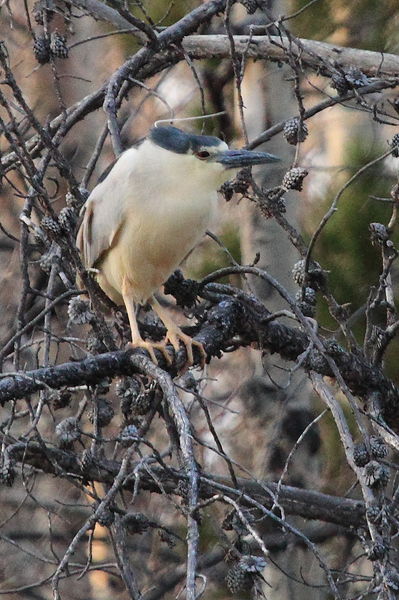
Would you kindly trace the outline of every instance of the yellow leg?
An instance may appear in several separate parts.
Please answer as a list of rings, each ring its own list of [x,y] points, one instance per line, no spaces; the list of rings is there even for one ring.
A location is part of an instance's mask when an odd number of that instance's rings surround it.
[[[139,331],[135,311],[135,305],[133,299],[133,286],[125,276],[122,285],[122,296],[127,312],[131,331],[132,341],[130,345],[134,347],[139,347],[145,349],[149,354],[152,360],[155,364],[159,364],[155,354],[154,349],[160,350],[164,356],[168,364],[171,364],[172,360],[166,349],[166,344],[164,341],[158,342],[147,341],[143,339]]]
[[[165,339],[165,343],[170,342],[176,352],[179,350],[179,341],[182,341],[186,349],[187,355],[187,362],[188,366],[192,366],[194,362],[193,355],[193,346],[197,346],[201,354],[201,366],[205,365],[206,354],[203,345],[199,342],[193,339],[182,331],[178,325],[171,319],[167,310],[162,307],[154,296],[151,301],[154,310],[163,322],[167,330]]]

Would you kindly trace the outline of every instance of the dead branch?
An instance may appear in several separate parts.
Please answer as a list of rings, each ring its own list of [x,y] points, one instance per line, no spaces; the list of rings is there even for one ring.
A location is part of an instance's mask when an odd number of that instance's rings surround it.
[[[202,343],[209,357],[217,356],[229,347],[233,338],[241,338],[241,345],[247,345],[255,342],[272,353],[278,353],[283,359],[293,361],[306,351],[310,343],[308,336],[301,330],[281,323],[277,320],[270,320],[271,313],[252,297],[248,296],[245,304],[233,298],[226,296],[209,311],[205,320],[195,338]],[[105,353],[80,361],[42,368],[22,373],[16,373],[0,380],[0,404],[20,398],[47,387],[58,389],[62,387],[83,384],[92,385],[106,377],[133,374],[141,369],[139,365],[141,351],[133,352],[129,350]],[[376,393],[380,396],[382,416],[392,429],[397,430],[399,414],[399,391],[392,381],[387,378],[379,368],[368,363],[360,354],[346,351],[341,347],[329,349],[328,342],[325,342],[326,354],[332,356],[344,380],[352,392],[367,402],[372,395]],[[334,376],[325,358],[314,350],[309,355],[303,366],[323,375]],[[185,350],[181,349],[171,373],[185,361]],[[163,363],[161,354],[159,358],[161,366],[168,369]],[[208,290],[213,289],[209,283]]]
[[[374,52],[360,49],[348,48],[314,40],[300,39],[288,39],[281,36],[260,36],[234,35],[235,52],[240,56],[245,56],[256,59],[263,59],[288,62],[288,54],[297,60],[305,67],[309,67],[316,71],[330,66],[332,70],[339,66],[344,69],[355,66],[362,70],[366,75],[377,77],[399,77],[399,57],[394,54]],[[192,59],[202,59],[211,57],[228,58],[231,52],[228,35],[192,35],[184,38],[183,47]]]
[[[240,496],[240,492],[255,498],[269,509],[273,506],[275,493],[279,492],[279,503],[287,514],[296,515],[311,519],[323,521],[344,527],[358,527],[364,525],[365,507],[363,501],[333,496],[310,490],[302,489],[267,481],[257,482],[253,480],[238,478],[238,489],[232,488],[229,479],[204,472],[199,478],[200,483],[199,494],[200,499],[206,499],[223,490],[223,493],[235,499]],[[121,463],[109,459],[95,460],[90,464],[83,467],[76,453],[59,449],[49,445],[44,446],[36,442],[23,442],[10,447],[13,459],[46,473],[55,474],[61,477],[75,477],[83,481],[92,481],[112,485],[121,469]],[[187,481],[187,474],[173,469],[166,470],[152,465],[151,469],[157,478],[142,470],[140,477],[141,489],[157,493],[170,493],[180,495],[185,493],[178,486],[179,481]],[[123,489],[134,491],[135,482],[128,479],[122,485]],[[130,469],[134,471],[134,461]],[[158,485],[157,480],[162,486]]]

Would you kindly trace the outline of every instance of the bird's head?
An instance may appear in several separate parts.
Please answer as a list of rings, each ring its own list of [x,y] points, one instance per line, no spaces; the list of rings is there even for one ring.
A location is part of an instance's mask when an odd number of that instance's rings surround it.
[[[243,149],[239,150],[229,149],[226,143],[217,137],[187,133],[175,127],[170,126],[152,127],[148,138],[155,146],[169,152],[170,156],[166,156],[166,160],[170,160],[170,169],[176,169],[176,165],[180,166],[186,177],[195,177],[207,182],[211,188],[217,189],[223,183],[232,178],[239,169],[249,166],[275,162],[280,160],[277,156],[263,152],[256,152]]]

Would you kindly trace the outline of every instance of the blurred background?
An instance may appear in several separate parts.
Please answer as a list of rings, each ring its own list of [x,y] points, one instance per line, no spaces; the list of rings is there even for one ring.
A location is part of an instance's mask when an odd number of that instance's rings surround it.
[[[224,450],[244,477],[283,483],[335,495],[359,497],[333,418],[311,391],[305,374],[276,356],[246,346],[212,361],[204,372],[187,373],[178,382],[198,438],[198,459],[204,471],[226,476],[226,462],[214,451],[215,441],[196,396],[203,397]],[[186,129],[219,136],[239,148],[276,123],[298,116],[297,85],[306,109],[337,93],[326,76],[308,71],[298,74],[286,63],[246,60],[239,95],[232,60],[211,58],[195,62],[188,58],[131,88],[117,113],[125,149],[145,136],[156,120],[226,111],[221,117],[179,125]],[[99,3],[50,0],[46,3],[10,0],[1,4],[1,36],[6,44],[10,68],[37,120],[45,127],[55,118],[66,119],[66,109],[100,88],[140,45],[136,38],[98,16]],[[360,169],[388,150],[395,131],[396,88],[358,102],[341,102],[307,120],[308,135],[300,145],[290,145],[281,131],[260,147],[283,158],[277,167],[255,170],[255,180],[266,189],[278,187],[291,164],[308,170],[302,191],[286,192],[284,217],[309,241],[341,187]],[[89,514],[93,499],[71,480],[61,480],[24,468],[12,487],[1,486],[0,531],[0,592],[6,599],[53,597],[48,580],[68,544]],[[329,273],[330,292],[351,314],[350,327],[360,347],[366,331],[365,308],[372,287],[377,286],[382,268],[381,251],[370,242],[369,223],[389,223],[393,206],[386,201],[397,180],[398,157],[390,156],[365,170],[340,196],[339,209],[317,240],[312,257]],[[399,8],[395,0],[274,1],[261,6],[248,0],[231,8],[230,25],[234,34],[279,33],[270,24],[281,15],[293,15],[283,24],[294,36],[377,52],[398,53]],[[213,229],[221,244],[208,237],[183,266],[185,276],[197,279],[235,261],[264,268],[293,296],[300,290],[291,273],[300,256],[277,220],[265,218],[254,203],[236,192],[228,203],[221,196],[219,218]],[[184,519],[170,496],[141,492],[133,507],[166,529],[150,527],[129,539],[129,553],[137,571],[144,599],[174,598],[183,593],[184,580],[158,588],[159,580],[178,570],[185,558],[185,545],[167,531],[185,538]],[[20,216],[25,204],[27,181],[16,168],[3,177],[0,189],[0,331],[3,373],[17,369],[12,341],[17,329],[24,283],[20,249],[21,227]],[[301,542],[274,526],[269,518],[255,523],[270,553],[262,592],[270,600],[332,597],[317,559]],[[317,543],[329,569],[343,573],[342,594],[347,598],[376,597],[368,592],[374,569],[353,531],[290,516],[289,521]],[[107,528],[97,525],[93,539],[79,545],[69,566],[74,576],[59,584],[64,599],[129,598],[117,573]],[[87,327],[70,319],[65,301],[51,315],[51,340],[46,343],[46,323],[41,322],[20,340],[17,368],[28,369],[87,357]],[[80,185],[90,191],[105,168],[115,159],[104,112],[100,107],[75,124],[59,145]],[[55,426],[73,413],[82,416],[82,429],[91,432],[90,406],[104,397],[116,414],[103,430],[106,439],[114,440],[125,421],[123,380],[98,388],[70,390],[68,399],[59,394],[46,398],[49,408],[42,412],[38,426],[42,438],[57,445]],[[230,510],[213,505],[206,509],[201,526],[201,552],[208,558],[206,599],[231,598],[225,579],[230,563],[223,558],[238,531],[224,522]],[[195,8],[197,2],[180,0],[125,2],[132,15],[165,28]],[[50,271],[33,237],[28,266],[31,287],[38,292],[27,295],[23,313],[27,323],[44,309]],[[249,276],[244,280],[233,276],[226,282],[254,293],[273,312],[288,308],[277,294],[260,279]],[[17,440],[28,428],[29,402],[25,405],[1,408],[1,431]],[[60,34],[68,55],[40,65],[36,40],[47,30]],[[67,205],[68,184],[50,164],[44,182],[56,215]],[[346,342],[320,294],[315,314],[321,334],[345,346]],[[171,448],[162,419],[153,422],[148,438],[165,456]],[[398,343],[392,342],[385,358],[386,373],[398,384]],[[222,14],[200,33],[223,33],[225,22]],[[13,105],[25,141],[33,135],[29,124]],[[373,105],[386,106],[387,118],[373,118]],[[120,459],[122,448],[106,444],[107,456]],[[0,155],[9,155],[9,142],[6,135],[0,136]],[[80,453],[91,444],[90,438],[82,438],[73,448]],[[140,402],[150,401],[154,390],[141,389]],[[241,535],[241,551],[247,554],[251,544]],[[121,497],[121,506],[130,511],[129,497]],[[344,405],[349,426],[354,428],[353,417]],[[394,265],[391,274],[395,290],[398,268]],[[64,288],[60,279],[52,292],[59,294]],[[86,576],[76,580],[90,557]],[[39,226],[41,214],[33,212],[31,219]],[[143,417],[137,407],[129,422]],[[90,161],[103,144],[93,169]],[[373,323],[384,323],[383,311]],[[11,91],[5,86],[3,92],[11,101]]]

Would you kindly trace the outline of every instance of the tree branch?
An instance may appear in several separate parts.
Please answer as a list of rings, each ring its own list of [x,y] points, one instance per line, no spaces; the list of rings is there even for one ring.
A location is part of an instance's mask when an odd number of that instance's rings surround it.
[[[355,66],[362,70],[366,75],[384,77],[382,76],[399,77],[399,55],[375,52],[361,49],[343,47],[323,42],[298,38],[289,39],[282,36],[259,36],[235,35],[233,38],[237,55],[260,59],[260,58],[279,61],[288,62],[288,57],[295,57],[302,65],[318,70],[329,65],[332,70],[337,66],[344,68]],[[227,35],[192,35],[184,38],[183,47],[192,59],[216,58],[230,58],[231,49],[229,40]]]
[[[271,314],[259,301],[248,295],[240,294],[245,300],[245,304],[234,298],[226,296],[208,311],[207,316],[195,338],[203,344],[209,358],[213,356],[220,356],[222,351],[230,347],[232,338],[236,338],[235,345],[246,345],[255,342],[272,353],[277,353],[285,360],[295,360],[309,349],[310,340],[304,332],[297,328],[289,327],[275,320],[270,320]],[[57,366],[45,367],[23,373],[16,373],[0,380],[0,404],[20,398],[47,387],[58,389],[65,386],[92,385],[106,377],[133,374],[141,371],[140,359],[142,350],[105,353],[76,362],[65,363]],[[378,367],[371,365],[359,354],[347,352],[336,344],[331,348],[326,340],[326,354],[333,358],[351,392],[367,400],[376,393],[380,396],[382,415],[389,426],[395,431],[399,431],[399,389],[382,372]],[[322,375],[334,376],[326,360],[321,354],[314,350],[309,352],[303,367],[314,371]],[[174,373],[186,362],[185,350],[181,348],[171,369],[167,366],[159,354],[159,362],[162,367]],[[197,355],[198,365],[201,358]]]
[[[204,499],[211,497],[222,489],[224,494],[235,499],[240,496],[240,491],[255,498],[270,510],[274,503],[275,494],[278,490],[279,502],[285,513],[323,521],[345,527],[356,527],[365,525],[365,506],[361,501],[328,495],[322,493],[270,482],[259,482],[241,478],[237,479],[239,490],[230,487],[230,479],[204,472],[200,477],[199,498]],[[75,476],[85,481],[92,481],[112,485],[121,470],[121,463],[113,460],[94,460],[83,468],[75,452],[62,450],[35,442],[20,443],[12,447],[11,451],[13,460],[30,465],[43,472],[65,477]],[[171,469],[167,471],[152,464],[151,470],[155,477],[143,469],[140,473],[140,484],[143,489],[156,493],[170,493],[184,496],[185,492],[177,487],[178,481],[187,481],[187,476],[184,472]],[[135,481],[127,478],[121,488],[134,492]],[[130,471],[134,470],[133,462]],[[157,483],[161,484],[162,490]]]

